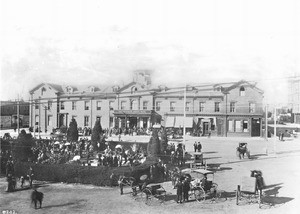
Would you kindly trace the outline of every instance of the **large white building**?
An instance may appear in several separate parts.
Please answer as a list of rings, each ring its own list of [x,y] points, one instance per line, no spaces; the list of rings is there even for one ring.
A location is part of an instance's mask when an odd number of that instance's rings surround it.
[[[205,135],[209,133],[219,136],[236,135],[249,136],[261,136],[261,119],[263,115],[262,101],[263,97],[263,92],[252,83],[245,81],[215,84],[200,84],[186,87],[186,103],[184,103],[184,93],[185,87],[168,88],[167,86],[153,86],[151,82],[151,72],[144,70],[135,71],[133,81],[122,87],[116,86],[95,86],[93,85],[81,88],[69,85],[65,86],[47,83],[40,84],[31,90],[30,121],[31,126],[39,126],[43,131],[46,130],[50,131],[54,128],[69,125],[71,118],[75,118],[79,127],[93,127],[96,120],[99,119],[103,128],[118,127],[139,127],[148,128],[157,123],[161,124],[166,127],[183,128],[183,120],[186,127],[191,131],[196,129],[201,130],[201,134]],[[186,117],[184,121],[184,107],[186,111]]]

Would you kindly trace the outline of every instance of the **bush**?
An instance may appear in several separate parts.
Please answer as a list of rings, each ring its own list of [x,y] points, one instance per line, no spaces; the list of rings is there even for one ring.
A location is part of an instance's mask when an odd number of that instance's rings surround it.
[[[18,177],[26,174],[30,166],[33,168],[34,176],[34,180],[47,181],[58,182],[71,183],[75,183],[90,184],[98,186],[106,186],[110,185],[110,176],[113,171],[116,176],[123,175],[128,176],[131,174],[131,170],[129,167],[125,167],[111,168],[103,166],[96,167],[76,165],[74,164],[36,164],[25,162],[15,162],[15,173]]]

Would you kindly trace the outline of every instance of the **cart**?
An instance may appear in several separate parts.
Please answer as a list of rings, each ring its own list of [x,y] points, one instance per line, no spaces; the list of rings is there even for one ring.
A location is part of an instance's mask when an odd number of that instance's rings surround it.
[[[203,153],[201,152],[195,152],[193,155],[193,160],[194,161],[190,162],[190,168],[201,168],[205,169],[206,167],[206,163],[203,159]]]
[[[254,170],[252,171],[251,172],[251,177],[247,177],[245,176],[241,177],[241,180],[240,185],[237,186],[236,195],[236,204],[239,205],[245,204],[258,203],[260,209],[262,202],[262,196],[263,198],[262,190],[263,186],[260,184],[264,182],[263,181],[261,174],[256,174],[261,171]]]
[[[240,142],[237,148],[236,149],[236,153],[237,155],[240,159],[244,158],[245,153],[246,154],[249,160],[250,158],[250,151],[247,147],[247,143],[243,142]]]
[[[187,175],[187,177],[191,179],[190,182],[190,187],[189,198],[193,198],[199,202],[203,202],[207,199],[209,199],[213,202],[218,202],[227,200],[226,196],[225,191],[218,189],[218,185],[214,182],[214,172],[208,170],[202,169],[186,169],[181,172],[186,175]]]

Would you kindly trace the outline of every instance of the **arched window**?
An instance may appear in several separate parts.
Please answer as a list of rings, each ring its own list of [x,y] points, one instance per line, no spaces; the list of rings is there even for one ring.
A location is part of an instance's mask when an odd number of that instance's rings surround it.
[[[239,95],[241,96],[245,96],[245,89],[242,85],[240,88]]]
[[[137,93],[137,89],[134,85],[131,89],[131,94],[135,93],[136,91]]]

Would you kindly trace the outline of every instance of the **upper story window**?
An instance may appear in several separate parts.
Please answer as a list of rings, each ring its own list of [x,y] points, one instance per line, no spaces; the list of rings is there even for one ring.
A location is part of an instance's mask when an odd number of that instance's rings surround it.
[[[45,91],[46,91],[46,88],[42,87],[41,90],[41,96],[43,96]]]
[[[203,112],[204,110],[204,102],[200,102],[199,105],[199,112]]]
[[[60,105],[60,109],[63,110],[65,109],[65,105],[64,101],[61,101]]]
[[[110,110],[114,110],[114,101],[109,101],[109,106]]]
[[[48,100],[48,109],[49,111],[52,107],[52,101],[50,100]]]
[[[133,86],[131,89],[131,94],[132,94],[136,92],[137,92],[138,88],[137,90],[137,87]]]
[[[239,92],[240,97],[241,96],[245,96],[245,88],[242,86],[241,85]]]
[[[191,102],[186,102],[185,109],[186,111],[190,111],[191,109]]]
[[[91,86],[90,88],[90,92],[92,92],[92,94],[95,90],[95,87]]]
[[[72,101],[72,110],[76,110],[76,101]]]
[[[177,102],[170,102],[170,111],[175,111],[176,103]]]
[[[121,110],[125,110],[126,106],[126,101],[121,101]]]
[[[35,101],[35,109],[39,109],[39,106],[38,101]]]
[[[73,88],[71,86],[67,86],[66,89],[67,94],[68,93],[72,93],[73,92]]]
[[[156,111],[160,111],[161,109],[161,103],[162,102],[158,101],[156,103]]]
[[[219,112],[220,110],[220,102],[215,102],[215,112]]]
[[[249,103],[249,113],[254,113],[255,111],[255,103]]]
[[[138,104],[137,100],[131,100],[130,105],[130,110],[138,110]]]
[[[143,101],[143,110],[147,110],[148,108],[148,101]]]
[[[101,110],[101,101],[97,101],[97,110]]]
[[[89,101],[85,101],[84,104],[84,108],[85,110],[89,110],[89,104],[90,102]]]
[[[230,102],[230,112],[235,112],[236,111],[235,102]]]

